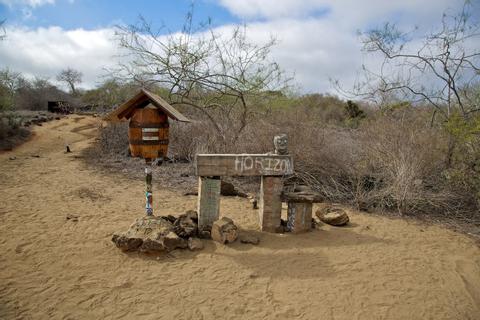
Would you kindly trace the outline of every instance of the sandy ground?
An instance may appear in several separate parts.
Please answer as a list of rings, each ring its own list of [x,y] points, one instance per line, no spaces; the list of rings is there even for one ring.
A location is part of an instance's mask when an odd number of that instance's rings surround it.
[[[134,218],[143,214],[143,181],[128,180],[120,173],[113,175],[90,170],[79,157],[80,150],[92,142],[98,120],[87,117],[72,116],[36,128],[36,137],[17,149],[0,155],[0,319],[9,319],[342,319],[480,319],[480,249],[470,238],[438,226],[428,226],[410,221],[351,213],[351,226],[345,228],[323,227],[303,235],[259,233],[256,224],[257,211],[251,209],[248,200],[239,198],[222,198],[221,213],[234,219],[244,229],[253,230],[262,238],[259,246],[236,244],[225,246],[205,240],[206,249],[199,252],[177,251],[159,256],[147,256],[135,253],[126,254],[115,248],[110,239],[113,232],[126,230]],[[154,196],[156,213],[177,214],[189,209],[195,209],[196,196],[185,197],[156,185]],[[71,143],[73,154],[64,154],[64,143]],[[78,216],[78,223],[65,218],[70,214]]]

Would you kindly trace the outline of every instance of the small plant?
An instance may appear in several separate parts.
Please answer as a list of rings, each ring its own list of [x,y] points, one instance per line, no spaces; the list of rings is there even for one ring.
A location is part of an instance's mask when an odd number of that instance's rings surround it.
[[[345,123],[348,127],[352,128],[356,128],[360,125],[360,120],[365,118],[366,116],[363,110],[360,109],[358,105],[354,102],[348,99],[345,105],[345,111],[347,118],[345,119]]]

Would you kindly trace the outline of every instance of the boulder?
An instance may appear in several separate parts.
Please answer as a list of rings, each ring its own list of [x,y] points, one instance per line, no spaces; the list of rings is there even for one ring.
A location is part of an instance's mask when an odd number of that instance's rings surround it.
[[[186,240],[180,237],[174,232],[173,231],[165,235],[162,239],[162,244],[165,250],[167,251],[171,251],[178,248],[185,249],[188,245]]]
[[[335,226],[342,226],[348,223],[349,221],[349,217],[345,209],[344,209],[337,207],[330,206],[326,206],[316,211],[316,215],[322,222]]]
[[[168,216],[161,216],[161,218],[166,220],[173,224],[176,220],[177,218],[175,216],[171,215],[166,215]]]
[[[123,234],[114,234],[112,237],[112,242],[114,242],[117,247],[124,251],[131,251],[136,250],[142,245],[143,241],[141,238],[138,238],[128,237]]]
[[[196,211],[190,210],[184,214],[180,215],[174,222],[174,231],[178,236],[186,239],[197,235],[198,229],[198,215]]]
[[[248,233],[242,233],[239,237],[241,243],[248,244],[258,245],[260,241],[260,239],[256,236],[252,234]]]
[[[245,198],[249,196],[247,194],[236,189],[234,185],[232,183],[221,180],[221,187],[220,194],[223,196],[237,196]]]
[[[200,250],[204,248],[204,244],[203,244],[202,240],[201,240],[197,238],[189,238],[188,241],[188,248],[192,251],[196,250]]]
[[[153,252],[167,250],[169,250],[176,245],[172,244],[171,233],[172,233],[176,236],[173,232],[174,227],[172,223],[160,217],[150,216],[143,216],[145,217],[138,218],[129,228],[126,233],[117,233],[112,236],[112,242],[114,242],[117,247],[125,251],[139,250],[143,252]],[[167,236],[170,237],[166,242],[164,241]]]
[[[212,226],[211,235],[212,239],[223,244],[230,243],[234,242],[237,238],[238,234],[238,227],[234,224],[232,220],[226,217],[222,217],[222,218],[214,222]]]
[[[221,195],[226,196],[235,196],[237,195],[237,191],[236,191],[234,186],[232,183],[228,182],[222,180],[221,183],[221,192],[220,190]]]
[[[211,239],[211,232],[208,230],[203,230],[198,232],[198,237],[202,239]]]
[[[138,248],[139,251],[144,252],[159,252],[164,250],[165,248],[163,244],[163,239],[158,240],[152,239],[146,238],[148,239],[143,240],[142,244]]]

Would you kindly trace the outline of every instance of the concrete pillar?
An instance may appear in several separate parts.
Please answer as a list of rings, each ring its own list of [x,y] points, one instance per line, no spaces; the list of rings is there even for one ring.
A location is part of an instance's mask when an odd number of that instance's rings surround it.
[[[292,202],[288,202],[287,223],[287,228],[293,233],[298,233],[305,232],[311,230],[312,226],[312,203],[308,202]]]
[[[283,187],[283,181],[282,177],[270,176],[261,176],[260,201],[259,212],[260,226],[261,230],[274,233],[280,231],[281,219],[281,210],[282,206],[281,195]]]
[[[198,227],[200,231],[206,230],[210,231],[214,221],[218,220],[219,216],[220,200],[220,195],[221,181],[219,177],[199,177],[198,196]]]

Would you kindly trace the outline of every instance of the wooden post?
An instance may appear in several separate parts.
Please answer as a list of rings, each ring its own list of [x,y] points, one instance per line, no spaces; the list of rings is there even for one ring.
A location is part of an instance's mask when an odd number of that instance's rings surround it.
[[[297,202],[289,201],[288,203],[287,224],[287,228],[293,233],[299,233],[303,232],[308,231],[312,228],[312,202]]]
[[[153,205],[152,184],[152,160],[150,159],[145,159],[146,163],[145,171],[146,177],[146,190],[145,194],[146,200],[145,210],[147,216],[152,216],[153,214]]]
[[[283,182],[282,177],[266,176],[261,176],[260,203],[259,217],[261,230],[274,233],[279,231],[281,223],[281,212],[282,204],[281,195],[283,187]]]
[[[221,182],[220,177],[207,177],[199,176],[198,199],[198,225],[199,231],[210,231],[214,221],[218,220],[219,216],[220,200],[220,194]]]

